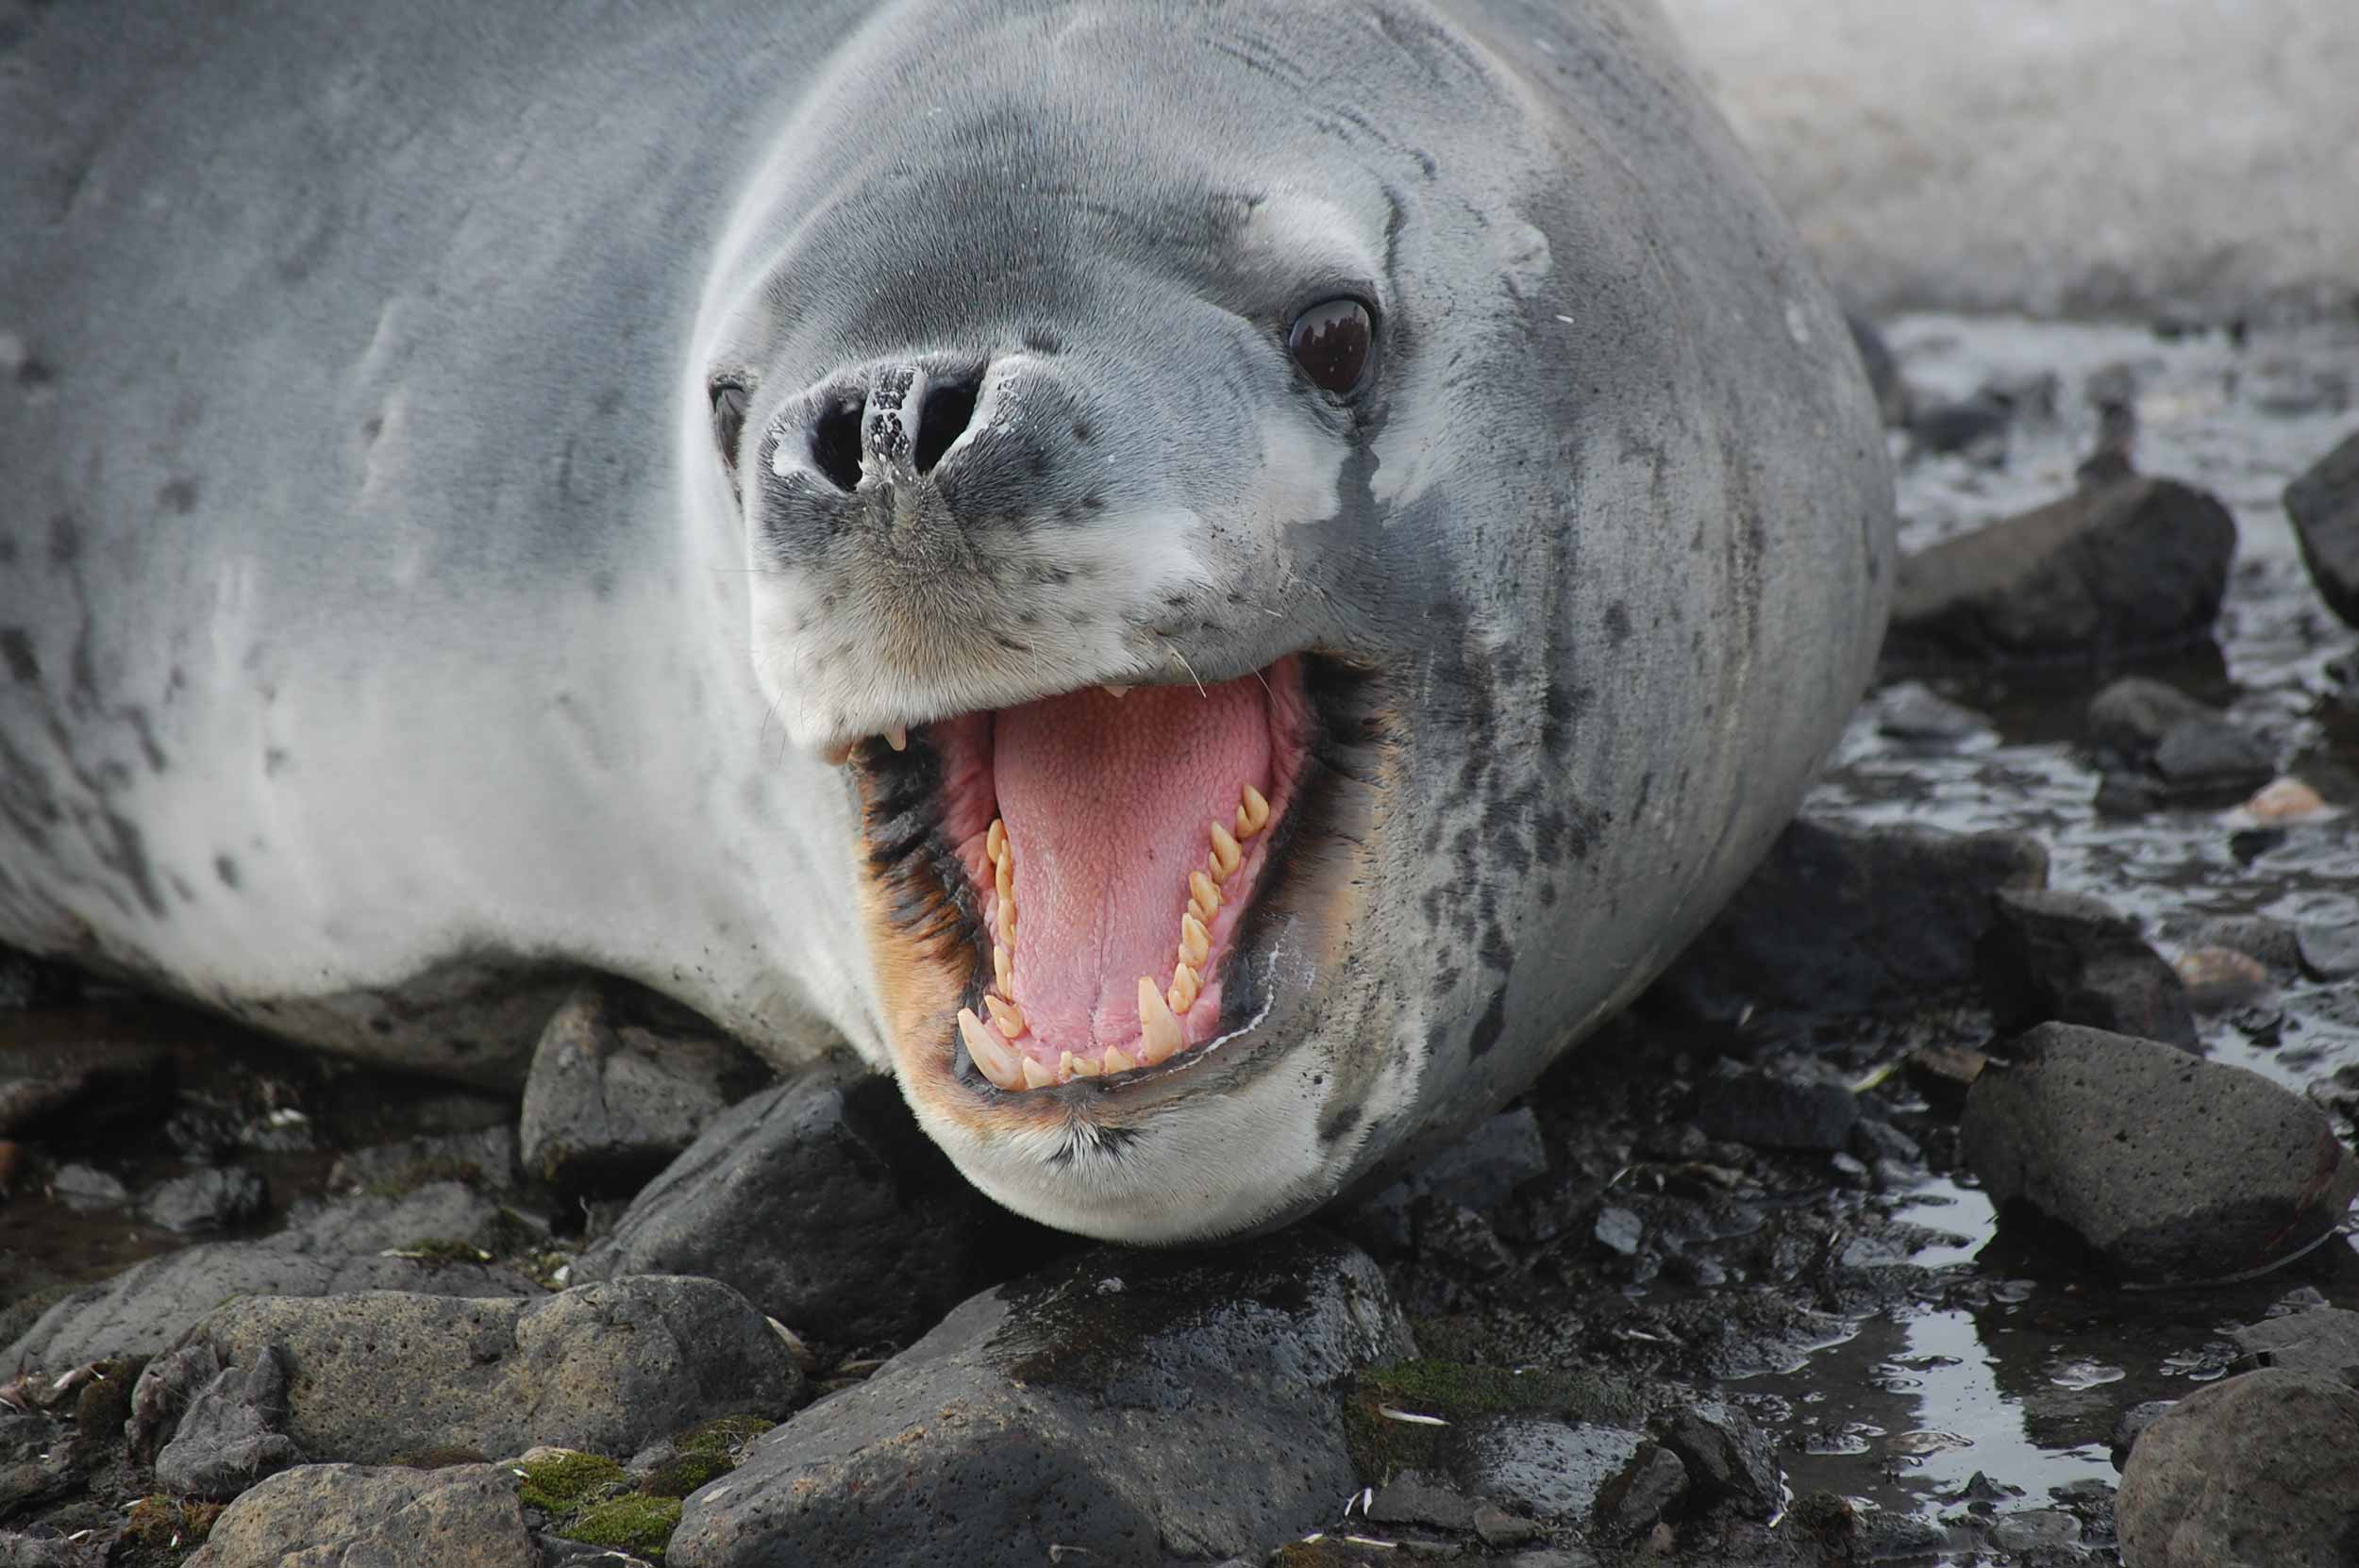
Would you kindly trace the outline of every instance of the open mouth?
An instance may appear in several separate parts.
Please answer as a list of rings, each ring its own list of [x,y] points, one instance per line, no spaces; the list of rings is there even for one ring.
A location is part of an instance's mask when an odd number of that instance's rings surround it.
[[[1314,801],[1318,755],[1329,733],[1312,689],[1326,672],[1320,660],[1297,655],[1225,683],[1083,689],[993,711],[966,713],[862,744],[855,754],[871,873],[891,932],[957,994],[955,1072],[1016,1093],[1185,1064],[1249,1026],[1267,999],[1249,961]]]

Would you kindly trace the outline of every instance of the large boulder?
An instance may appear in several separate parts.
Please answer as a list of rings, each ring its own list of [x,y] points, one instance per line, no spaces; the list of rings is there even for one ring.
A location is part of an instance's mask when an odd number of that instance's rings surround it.
[[[321,1464],[282,1471],[243,1494],[215,1520],[206,1545],[188,1560],[185,1568],[541,1568],[542,1554],[527,1529],[511,1480],[490,1465],[463,1465],[436,1470],[370,1469],[345,1464]]]
[[[2200,1389],[2151,1422],[2131,1448],[2115,1505],[2124,1568],[2348,1568],[2359,1560],[2359,1393],[2340,1380],[2264,1369]]]

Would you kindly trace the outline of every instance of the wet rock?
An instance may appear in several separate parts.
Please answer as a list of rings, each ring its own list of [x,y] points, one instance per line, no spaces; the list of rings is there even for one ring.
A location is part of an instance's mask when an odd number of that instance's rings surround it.
[[[1873,698],[1879,733],[1891,739],[1920,743],[1952,745],[1994,733],[1992,724],[1983,714],[1938,694],[1921,682],[1906,681],[1887,687]]]
[[[2087,714],[2091,744],[2108,767],[2135,776],[2130,788],[2143,787],[2150,800],[2239,799],[2276,776],[2274,751],[2233,724],[2224,714],[2159,681],[2132,676],[2111,683],[2092,700]]]
[[[613,1232],[576,1262],[573,1278],[590,1280],[644,1273],[693,1274],[726,1281],[767,1313],[807,1335],[841,1343],[901,1343],[922,1331],[968,1293],[1015,1226],[966,1183],[917,1127],[890,1079],[869,1076],[844,1082],[813,1077],[764,1090],[727,1110],[634,1201]]]
[[[1700,1497],[1707,1502],[1731,1499],[1749,1512],[1764,1518],[1774,1512],[1782,1496],[1782,1476],[1768,1438],[1742,1414],[1715,1401],[1700,1401],[1677,1410],[1663,1435],[1662,1443],[1681,1459]]]
[[[422,1136],[352,1151],[340,1157],[331,1168],[327,1186],[338,1192],[360,1190],[376,1196],[400,1197],[434,1182],[455,1182],[490,1191],[508,1191],[517,1184],[519,1155],[516,1128],[505,1124],[494,1126]]]
[[[1697,1122],[1707,1136],[1758,1147],[1830,1153],[1845,1149],[1859,1117],[1858,1099],[1843,1084],[1750,1067],[1717,1072],[1698,1086]]]
[[[2359,924],[2334,926],[2307,926],[2298,928],[2297,939],[2301,968],[2314,977],[2323,980],[2338,980],[2359,975]]]
[[[265,1476],[302,1463],[304,1455],[283,1429],[287,1414],[287,1372],[284,1359],[276,1348],[264,1347],[247,1368],[228,1367],[220,1370],[190,1401],[173,1437],[155,1458],[158,1485],[173,1494],[225,1499],[236,1496]]]
[[[1908,425],[1920,449],[1947,455],[1988,448],[1994,457],[2003,450],[2003,442],[2014,416],[2014,409],[2000,398],[1985,391],[1963,399],[1931,404],[1915,413]]]
[[[1883,1003],[1918,1001],[1972,983],[1977,944],[1995,922],[1989,896],[1998,890],[2042,888],[2047,880],[2048,855],[2034,840],[2014,833],[1952,834],[1913,826],[1852,830],[1805,819],[1791,825],[1738,895],[1658,982],[1653,996],[1694,1017],[1731,1021],[1751,1007],[1822,1013],[1865,1011]]]
[[[1327,1523],[1358,1482],[1340,1431],[1347,1379],[1363,1366],[1410,1354],[1409,1335],[1375,1265],[1353,1247],[1306,1226],[1242,1249],[1184,1255],[1094,1249],[963,1302],[935,1329],[872,1376],[757,1442],[736,1474],[691,1496],[668,1554],[671,1568],[746,1568],[786,1560],[1034,1568],[1058,1545],[1079,1561],[1126,1562],[1249,1555]]]
[[[1959,663],[1986,664],[2064,658],[2092,661],[2190,641],[2209,631],[2224,595],[2236,541],[2234,523],[2224,506],[2206,492],[2167,479],[2131,477],[2094,488],[1902,558],[1884,659],[1889,669]]]
[[[1992,1524],[1989,1538],[1992,1547],[2018,1558],[2033,1552],[2055,1552],[2069,1557],[2074,1556],[2083,1535],[2080,1522],[2072,1514],[2057,1510],[2036,1510],[2004,1515]]]
[[[2200,1013],[2226,1011],[2250,1003],[2267,992],[2270,983],[2267,969],[2260,960],[2245,953],[2227,947],[2195,947],[2183,954],[2172,965],[2184,989],[2189,1005]]]
[[[75,1010],[25,1028],[0,1040],[0,1136],[53,1137],[94,1109],[118,1116],[151,1115],[170,1095],[174,1076],[170,1056],[159,1046],[120,1037],[120,1031],[102,1026],[102,1016],[86,1009]]]
[[[2235,1370],[2246,1371],[2272,1367],[2359,1386],[2359,1311],[2323,1307],[2274,1318],[2233,1330],[2230,1336],[2242,1352]]]
[[[601,995],[585,990],[558,1009],[540,1037],[526,1083],[521,1116],[521,1153],[527,1168],[565,1194],[627,1194],[681,1153],[728,1105],[770,1080],[768,1069],[734,1044],[717,1038],[665,1034],[620,1018]]]
[[[1522,1552],[1503,1560],[1502,1568],[1598,1568],[1600,1560],[1585,1549],[1577,1547],[1564,1547]]]
[[[440,1449],[511,1455],[540,1443],[627,1456],[657,1438],[728,1414],[782,1415],[807,1398],[804,1377],[769,1323],[735,1292],[712,1280],[637,1276],[535,1300],[464,1299],[394,1292],[293,1299],[246,1298],[225,1305],[190,1334],[210,1344],[226,1366],[251,1367],[275,1349],[292,1371],[285,1429],[305,1453],[319,1459],[380,1464]],[[150,1398],[149,1382],[173,1376],[169,1360],[149,1369],[137,1398]]]
[[[259,1174],[239,1166],[196,1171],[160,1183],[147,1194],[142,1207],[150,1222],[169,1230],[182,1233],[228,1227],[259,1217],[268,1208],[268,1185]]]
[[[2327,605],[2345,622],[2359,626],[2359,433],[2353,433],[2288,486],[2283,497],[2312,579]]]
[[[2136,923],[2089,895],[2039,890],[2002,890],[1992,897],[1997,920],[1980,946],[1984,986],[1999,1028],[2020,1027],[2049,1021],[2077,1024],[2193,1048],[2199,1040],[2195,1019],[2179,975],[2143,940]]]
[[[2325,1115],[2300,1096],[2245,1069],[2202,1060],[2161,1043],[2078,1026],[2049,1023],[2010,1042],[1970,1092],[1960,1131],[1960,1152],[2001,1210],[2020,1208],[2074,1234],[2101,1266],[2135,1282],[2158,1283],[2217,1279],[2269,1266],[2302,1251],[2332,1230],[2359,1189],[2359,1165],[2335,1139]]]
[[[214,1524],[207,1544],[187,1560],[186,1568],[310,1568],[313,1565],[431,1565],[435,1568],[542,1568],[542,1555],[528,1532],[510,1477],[490,1465],[463,1465],[433,1470],[375,1469],[344,1464],[317,1464],[280,1472],[243,1494]]]
[[[1475,1502],[1447,1482],[1415,1470],[1405,1470],[1376,1490],[1365,1515],[1371,1523],[1381,1525],[1423,1525],[1452,1531],[1465,1531],[1473,1528]]]
[[[457,1296],[539,1295],[543,1288],[513,1271],[468,1263],[366,1256],[305,1249],[301,1240],[205,1243],[151,1259],[107,1281],[74,1293],[49,1308],[20,1338],[0,1352],[0,1365],[23,1364],[54,1371],[116,1354],[154,1355],[228,1297],[244,1295],[319,1296],[372,1290],[398,1290]]]
[[[1631,1468],[1645,1443],[1643,1433],[1614,1427],[1520,1416],[1500,1416],[1474,1423],[1460,1434],[1450,1456],[1451,1468],[1463,1486],[1476,1495],[1543,1519],[1587,1522],[1606,1488]]]
[[[1597,1526],[1609,1534],[1629,1540],[1649,1529],[1686,1496],[1691,1480],[1678,1456],[1664,1446],[1646,1444],[1629,1466],[1609,1481],[1599,1493],[1592,1514]]]
[[[2266,916],[2249,915],[2214,918],[2195,927],[2187,939],[2191,947],[2220,947],[2246,954],[2279,974],[2291,974],[2300,964],[2299,936],[2294,926]]]
[[[2266,1369],[2200,1389],[2153,1422],[2130,1451],[2115,1510],[2124,1561],[2141,1568],[2346,1568],[2359,1552],[2359,1393],[2342,1382]]]

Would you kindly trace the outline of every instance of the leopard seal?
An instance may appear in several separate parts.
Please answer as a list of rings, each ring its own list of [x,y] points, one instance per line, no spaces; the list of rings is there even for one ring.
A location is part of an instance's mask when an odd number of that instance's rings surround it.
[[[572,10],[248,0],[201,18],[134,2],[32,11],[0,76],[0,338],[10,361],[0,423],[0,942],[135,977],[326,1050],[513,1083],[553,987],[610,976],[682,1002],[790,1069],[838,1039],[895,1077],[923,1126],[981,1190],[1054,1226],[1148,1243],[1267,1228],[1414,1160],[1508,1098],[1677,955],[1785,823],[1869,675],[1890,582],[1891,496],[1880,431],[1840,314],[1654,21],[1612,0],[907,0]]]

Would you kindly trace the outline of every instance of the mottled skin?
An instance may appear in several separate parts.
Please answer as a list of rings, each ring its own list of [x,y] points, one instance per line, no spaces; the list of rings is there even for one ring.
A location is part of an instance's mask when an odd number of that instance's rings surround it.
[[[1643,18],[1592,2],[736,5],[602,12],[305,2],[183,21],[177,8],[57,7],[0,36],[0,941],[136,975],[323,1047],[501,1082],[518,1074],[551,986],[585,972],[629,977],[693,1006],[788,1066],[839,1034],[899,1079],[924,1124],[985,1191],[1054,1225],[1136,1240],[1183,1240],[1280,1222],[1464,1129],[1647,981],[1711,915],[1783,824],[1865,679],[1883,620],[1891,509],[1880,434],[1841,320],[1721,127]],[[862,863],[860,798],[828,744],[1098,682],[1231,679],[1303,648],[1320,654],[1336,732],[1287,877],[1258,908],[1252,1033],[1131,1081],[1008,1096],[962,1068],[949,1025],[962,978],[897,938]],[[984,377],[971,438],[895,510],[815,483],[803,435],[833,392],[909,372]],[[1340,290],[1378,307],[1378,370],[1353,401],[1310,387],[1283,350],[1292,313]],[[711,392],[747,389],[734,475],[716,445]]]

